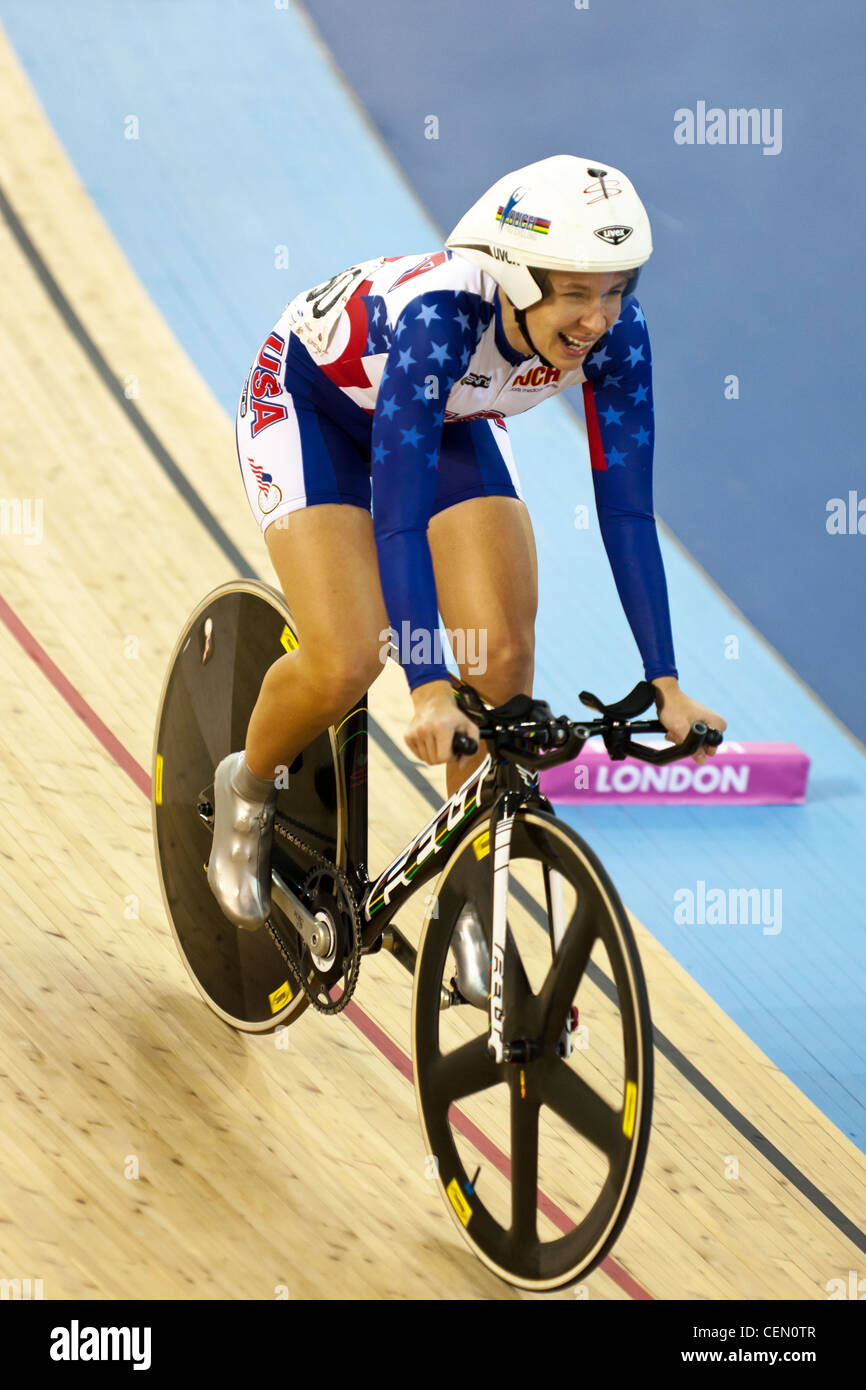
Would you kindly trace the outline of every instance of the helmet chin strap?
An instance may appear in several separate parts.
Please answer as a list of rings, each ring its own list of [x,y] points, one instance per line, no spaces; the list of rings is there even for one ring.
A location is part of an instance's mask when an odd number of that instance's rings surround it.
[[[545,358],[538,350],[535,346],[527,329],[525,316],[526,310],[513,308],[514,316],[521,333],[532,350],[533,354],[537,356],[541,362],[545,367],[552,368],[554,365]]]
[[[532,340],[526,324],[526,310],[518,308],[511,304],[515,319],[519,329],[532,351],[539,359],[544,366],[550,368],[556,368],[553,364],[539,352]],[[594,341],[593,348],[600,338]],[[603,333],[600,337],[604,337]]]

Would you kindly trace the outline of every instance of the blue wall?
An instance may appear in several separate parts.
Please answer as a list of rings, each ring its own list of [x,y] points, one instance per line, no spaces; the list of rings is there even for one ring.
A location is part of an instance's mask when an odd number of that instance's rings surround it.
[[[848,727],[866,741],[866,636],[866,535],[830,535],[826,529],[828,499],[857,491],[866,511],[863,375],[858,303],[866,204],[863,170],[863,93],[866,88],[866,7],[843,1],[733,0],[711,5],[690,0],[591,2],[581,11],[568,0],[438,0],[430,7],[408,7],[403,0],[306,0],[309,12],[409,180],[447,233],[467,205],[501,173],[552,153],[571,152],[609,161],[632,175],[653,219],[655,252],[640,282],[653,345],[657,427],[656,504],[658,514],[712,578]],[[781,150],[773,156],[755,145],[676,145],[674,112],[700,102],[710,107],[781,109]],[[724,399],[727,375],[739,377],[739,400]],[[428,115],[438,116],[438,140],[424,137]]]

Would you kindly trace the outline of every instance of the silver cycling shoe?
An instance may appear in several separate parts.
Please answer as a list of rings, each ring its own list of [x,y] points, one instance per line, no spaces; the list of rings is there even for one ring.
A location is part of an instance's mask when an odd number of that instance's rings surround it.
[[[455,981],[460,994],[471,1004],[484,1009],[488,1006],[490,983],[490,956],[483,927],[472,904],[467,902],[461,911],[452,935],[451,946],[457,965]]]
[[[264,925],[271,911],[271,854],[276,793],[275,787],[261,799],[253,799],[238,791],[235,782],[245,776],[262,786],[268,785],[244,768],[244,749],[225,757],[216,768],[214,782],[214,834],[207,875],[209,885],[225,916],[238,927],[247,930],[256,930]]]

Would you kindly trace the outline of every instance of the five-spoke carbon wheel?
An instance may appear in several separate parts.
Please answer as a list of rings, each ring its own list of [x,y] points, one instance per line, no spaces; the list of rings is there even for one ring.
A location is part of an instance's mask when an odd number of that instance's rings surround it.
[[[470,901],[491,945],[492,883],[489,824],[477,826],[456,846],[431,895],[420,942],[413,1001],[413,1035],[416,1095],[428,1156],[455,1225],[485,1265],[510,1284],[545,1292],[572,1284],[600,1263],[624,1225],[638,1188],[650,1131],[652,1094],[652,1028],[642,971],[626,912],[600,862],[576,833],[544,810],[522,809],[515,818],[512,836],[503,991],[505,1022],[503,1038],[514,1060],[496,1063],[489,1054],[489,1011],[467,1004],[440,1010],[443,986],[447,989],[456,968],[449,947],[461,908]]]

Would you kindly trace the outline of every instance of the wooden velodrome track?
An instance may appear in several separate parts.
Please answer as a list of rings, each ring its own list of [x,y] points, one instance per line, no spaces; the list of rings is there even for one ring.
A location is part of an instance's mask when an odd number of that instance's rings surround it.
[[[327,1020],[308,1011],[279,1048],[273,1039],[232,1033],[201,1003],[178,956],[165,918],[153,855],[148,781],[155,714],[167,658],[186,615],[206,591],[238,574],[230,555],[273,583],[237,474],[232,424],[171,336],[81,186],[0,33],[0,245],[3,499],[43,499],[43,539],[33,544],[8,521],[0,541],[2,828],[0,839],[0,1095],[3,1155],[0,1183],[0,1278],[42,1278],[46,1298],[338,1298],[522,1298],[478,1265],[459,1240],[424,1169],[424,1149],[408,1074],[410,979],[389,958],[366,960],[351,1015]],[[640,924],[636,923],[658,1033],[655,1127],[639,1199],[617,1248],[581,1291],[591,1299],[826,1299],[828,1281],[863,1267],[862,1214],[866,1159],[709,999]],[[390,666],[372,690],[371,833],[371,865],[379,869],[432,814],[425,787],[443,793],[443,771],[414,765],[401,740],[411,704],[401,672]],[[172,467],[205,499],[226,540],[184,499]]]

